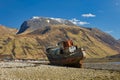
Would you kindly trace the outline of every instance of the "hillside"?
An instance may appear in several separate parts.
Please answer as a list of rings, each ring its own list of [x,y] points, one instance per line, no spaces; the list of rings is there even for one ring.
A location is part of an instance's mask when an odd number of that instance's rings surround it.
[[[119,53],[120,53],[120,43],[117,42],[113,37],[108,34],[101,31],[95,28],[89,28],[79,27],[75,25],[69,21],[60,19],[58,20],[59,19],[39,18],[35,18],[27,21],[23,22],[20,29],[16,35],[14,34],[8,34],[10,35],[6,37],[4,36],[0,37],[0,54],[2,55],[6,54],[10,55],[14,58],[34,59],[47,58],[45,54],[45,48],[49,46],[55,46],[58,41],[64,40],[69,38],[73,40],[74,43],[80,47],[84,47],[86,49],[87,57],[90,58],[98,58],[115,55]]]
[[[118,40],[117,40],[120,44],[120,39]]]
[[[17,30],[16,29],[8,28],[2,25],[0,25],[0,35],[5,35],[12,34],[16,34]]]

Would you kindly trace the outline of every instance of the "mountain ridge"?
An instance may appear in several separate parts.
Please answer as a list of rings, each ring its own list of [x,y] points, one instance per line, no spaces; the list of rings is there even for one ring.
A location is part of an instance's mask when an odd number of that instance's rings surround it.
[[[9,54],[7,55],[12,55],[13,58],[24,59],[34,59],[47,58],[46,54],[45,56],[46,50],[45,52],[46,47],[51,46],[55,46],[59,41],[68,39],[72,39],[76,46],[77,45],[78,47],[82,47],[86,49],[87,57],[88,58],[99,58],[109,56],[116,55],[120,53],[120,43],[116,40],[110,35],[98,29],[94,28],[87,28],[78,26],[71,23],[71,24],[62,24],[55,21],[56,22],[49,25],[44,23],[49,23],[46,21],[46,17],[45,19],[40,19],[44,21],[39,21],[39,19],[36,19],[35,22],[32,20],[32,22],[28,20],[23,22],[20,29],[17,34],[9,34],[9,36],[3,37],[5,36],[1,36],[0,41],[0,55]],[[23,23],[26,22],[27,24]],[[29,21],[29,25],[28,23]],[[34,22],[34,24],[32,23]]]
[[[37,28],[44,27],[52,25],[67,25],[74,26],[74,24],[68,20],[63,19],[59,18],[55,18],[41,17],[33,17],[33,18],[23,22],[23,23],[20,28],[20,29],[17,34],[19,34],[23,32],[29,28],[30,32],[32,29],[33,31]]]

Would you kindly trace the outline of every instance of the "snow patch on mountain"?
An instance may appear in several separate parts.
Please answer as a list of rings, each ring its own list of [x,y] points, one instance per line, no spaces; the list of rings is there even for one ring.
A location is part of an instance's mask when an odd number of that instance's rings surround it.
[[[58,18],[48,17],[44,17],[34,16],[30,19],[32,20],[41,19],[42,18],[46,19],[46,20],[49,24],[50,20],[54,20],[60,23],[65,23],[66,20],[64,19]]]
[[[33,16],[32,19],[40,19],[40,17],[38,16]]]
[[[75,18],[72,19],[68,21],[72,22],[74,24],[80,26],[78,25],[82,25],[91,24],[85,21],[81,21]]]
[[[65,19],[57,18],[50,18],[50,19],[58,21],[60,23],[65,23],[66,20]]]
[[[85,21],[81,21],[75,18],[74,18],[70,20],[68,20],[60,18],[47,17],[45,17],[33,16],[31,20],[36,20],[37,19],[41,20],[42,18],[46,19],[46,22],[49,23],[50,23],[50,20],[53,20],[63,24],[68,24],[66,23],[70,22],[74,24],[80,26],[78,25],[82,25],[91,24]]]
[[[49,22],[50,24],[50,20],[46,20],[48,24]]]

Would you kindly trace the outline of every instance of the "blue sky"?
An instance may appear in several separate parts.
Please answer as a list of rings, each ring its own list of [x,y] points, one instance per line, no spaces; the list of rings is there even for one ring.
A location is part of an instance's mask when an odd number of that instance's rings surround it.
[[[0,24],[3,25],[14,28],[19,28],[23,21],[30,19],[33,16],[53,17],[58,18],[62,18],[76,21],[82,26],[89,27],[93,27],[101,29],[101,30],[110,34],[116,38],[116,39],[120,39],[120,0],[0,0]]]

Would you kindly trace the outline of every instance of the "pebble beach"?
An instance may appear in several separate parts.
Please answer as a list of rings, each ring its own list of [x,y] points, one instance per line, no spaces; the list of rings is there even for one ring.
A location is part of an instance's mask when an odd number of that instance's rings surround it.
[[[119,80],[120,78],[120,66],[119,64],[117,65],[101,63],[102,64],[98,63],[97,64],[95,63],[84,63],[83,66],[85,68],[78,68],[68,67],[58,66],[48,65],[40,64],[36,66],[36,64],[27,63],[23,62],[25,63],[17,62],[1,62],[0,65],[0,80]]]

